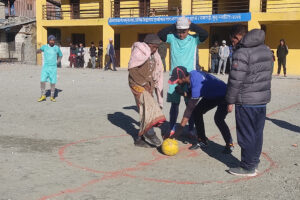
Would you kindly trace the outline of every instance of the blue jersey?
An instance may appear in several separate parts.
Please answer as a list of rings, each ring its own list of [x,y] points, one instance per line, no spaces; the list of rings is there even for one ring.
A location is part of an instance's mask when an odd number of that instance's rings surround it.
[[[212,99],[220,97],[224,97],[226,94],[227,87],[225,83],[221,80],[210,74],[200,71],[199,71],[194,70],[190,72],[190,86],[192,94],[192,98],[198,98],[203,97],[208,99]]]
[[[52,47],[48,44],[46,45],[44,45],[40,48],[44,54],[43,59],[44,57],[43,67],[46,68],[50,68],[48,67],[54,68],[52,67],[56,68],[57,66],[57,59],[58,57],[62,57],[62,53],[59,47],[55,45]]]

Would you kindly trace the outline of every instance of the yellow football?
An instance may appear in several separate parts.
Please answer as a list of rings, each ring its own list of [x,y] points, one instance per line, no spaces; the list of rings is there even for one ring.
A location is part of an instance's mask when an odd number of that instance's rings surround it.
[[[165,140],[164,140],[161,147],[162,151],[165,155],[172,156],[177,154],[179,150],[178,143],[175,139],[171,139],[169,138]]]

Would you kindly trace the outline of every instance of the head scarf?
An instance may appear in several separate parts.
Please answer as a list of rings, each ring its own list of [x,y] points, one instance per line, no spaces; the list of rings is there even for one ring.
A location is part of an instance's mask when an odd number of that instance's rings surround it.
[[[48,42],[51,40],[55,40],[56,39],[54,35],[49,35],[48,38]]]

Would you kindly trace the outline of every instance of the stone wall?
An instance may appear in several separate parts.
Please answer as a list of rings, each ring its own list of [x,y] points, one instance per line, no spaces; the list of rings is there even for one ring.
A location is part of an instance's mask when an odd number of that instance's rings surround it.
[[[14,42],[15,49],[13,50],[9,49],[9,45],[7,42],[6,33],[4,30],[0,32],[0,59],[6,60],[10,58],[13,62],[14,61],[22,62],[30,64],[36,64],[36,24],[34,23],[30,23],[32,24],[22,25],[18,33],[16,34]]]
[[[5,3],[4,2],[0,2],[0,19],[5,19]]]

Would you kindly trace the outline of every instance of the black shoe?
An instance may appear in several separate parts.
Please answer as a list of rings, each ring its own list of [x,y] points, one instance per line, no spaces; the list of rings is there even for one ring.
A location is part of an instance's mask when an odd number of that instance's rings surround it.
[[[189,150],[195,150],[199,148],[200,148],[200,144],[198,142],[189,147]]]
[[[194,144],[190,147],[188,148],[191,150],[195,150],[199,148],[206,148],[208,145],[208,140],[204,140],[206,141],[200,141]]]
[[[146,141],[143,141],[145,140],[141,138],[136,140],[135,139],[134,145],[138,147],[148,148],[152,148],[151,147]]]
[[[230,144],[226,144],[226,145],[223,151],[224,154],[228,154],[232,153],[233,149],[234,151],[234,146],[231,142]]]
[[[255,169],[249,170],[245,169],[241,167],[237,167],[235,168],[231,168],[227,171],[231,174],[239,176],[246,176],[250,177],[258,175],[257,174],[257,173]]]
[[[152,136],[150,136],[146,134],[148,133],[144,134],[145,140],[146,138],[148,142],[153,145],[158,147],[159,146],[161,145],[161,140],[155,135],[157,134],[150,135]]]

